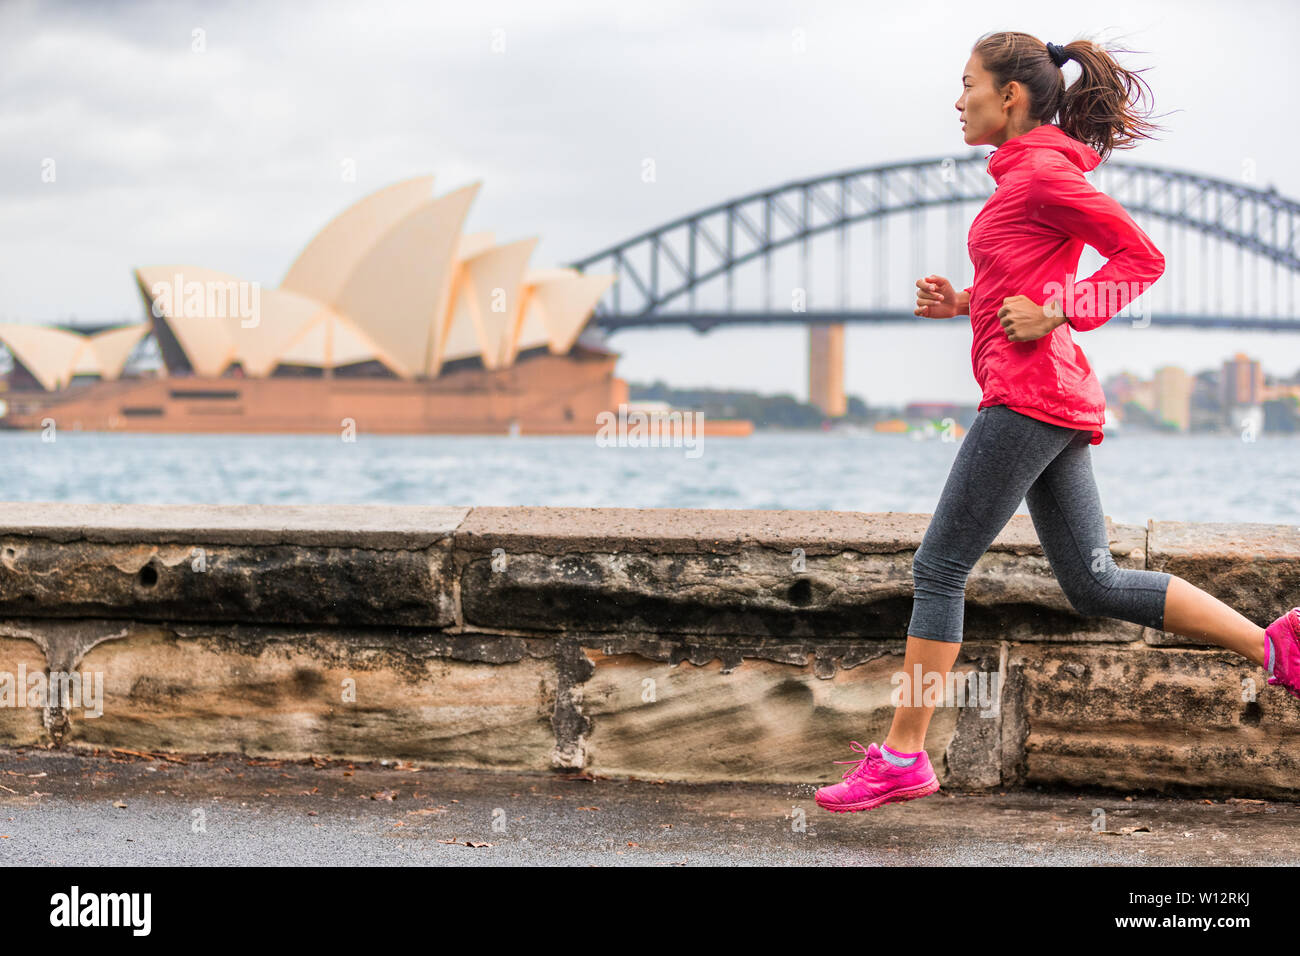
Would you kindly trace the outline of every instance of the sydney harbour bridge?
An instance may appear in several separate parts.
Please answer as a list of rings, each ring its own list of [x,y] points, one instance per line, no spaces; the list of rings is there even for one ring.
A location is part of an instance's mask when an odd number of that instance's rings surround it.
[[[915,315],[915,279],[932,273],[947,276],[958,290],[970,285],[973,271],[965,245],[970,222],[993,190],[985,153],[976,150],[969,156],[920,159],[846,170],[750,193],[675,219],[570,264],[578,270],[617,274],[617,280],[597,307],[590,324],[608,333],[634,328],[683,325],[702,331],[738,324],[798,324],[810,327],[810,400],[829,414],[843,414],[843,338],[845,323],[933,323]],[[1148,291],[1105,326],[1300,331],[1300,203],[1254,182],[1254,163],[1246,158],[1236,182],[1185,170],[1112,159],[1086,175],[1093,185],[1119,202],[1166,256],[1166,272]],[[1085,249],[1076,278],[1085,278],[1105,261],[1093,250]]]

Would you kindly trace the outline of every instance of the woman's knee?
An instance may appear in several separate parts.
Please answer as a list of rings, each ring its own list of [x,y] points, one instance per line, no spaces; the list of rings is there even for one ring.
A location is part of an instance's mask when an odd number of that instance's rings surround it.
[[[955,596],[964,596],[967,579],[971,569],[961,563],[932,554],[923,544],[915,553],[912,564],[912,576],[915,590],[924,590],[930,593],[944,593]]]
[[[1104,556],[1099,556],[1088,568],[1088,574],[1076,576],[1062,582],[1062,586],[1071,605],[1077,613],[1089,617],[1121,617],[1125,612],[1124,604],[1125,596],[1121,580],[1121,570],[1110,555],[1109,549],[1104,549]]]
[[[1089,587],[1076,587],[1066,591],[1066,595],[1072,608],[1080,615],[1086,617],[1104,617],[1109,616],[1110,604],[1107,591],[1099,586]]]

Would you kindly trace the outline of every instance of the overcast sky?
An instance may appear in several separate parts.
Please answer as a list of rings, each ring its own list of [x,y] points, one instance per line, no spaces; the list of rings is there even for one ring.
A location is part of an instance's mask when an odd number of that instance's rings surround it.
[[[1001,3],[719,2],[548,0],[383,3],[7,3],[0,10],[0,319],[29,322],[143,317],[131,270],[149,264],[200,264],[274,287],[314,231],[360,196],[402,178],[433,173],[436,194],[482,179],[466,230],[493,229],[502,241],[540,235],[534,266],[563,264],[683,214],[750,191],[857,166],[968,151],[955,120],[961,73],[974,40],[990,30],[1015,29],[1060,43],[1083,36],[1144,53],[1119,56],[1126,65],[1146,68],[1166,134],[1120,157],[1238,179],[1248,158],[1260,184],[1300,199],[1300,132],[1294,116],[1300,7],[1294,0],[1221,2],[1106,0],[1050,5],[1010,0]],[[806,331],[744,328],[701,336],[689,331],[622,333],[611,338],[626,379],[806,394]],[[921,328],[850,327],[846,388],[874,405],[918,398],[978,401],[969,359],[970,327],[966,318]],[[1101,376],[1125,368],[1145,375],[1168,361],[1199,369],[1241,350],[1262,360],[1266,371],[1290,375],[1300,368],[1300,335],[1143,331],[1116,326],[1076,336]],[[644,159],[655,159],[655,182],[641,180]],[[53,159],[56,180],[42,182],[43,163]],[[355,183],[340,175],[345,160],[355,165]],[[794,31],[802,31],[806,52],[794,52]]]

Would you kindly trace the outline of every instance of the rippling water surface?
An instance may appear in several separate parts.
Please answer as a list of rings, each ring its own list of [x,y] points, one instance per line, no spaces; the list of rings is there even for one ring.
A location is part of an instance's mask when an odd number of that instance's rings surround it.
[[[959,444],[879,434],[759,433],[747,438],[705,438],[698,458],[681,448],[601,447],[590,437],[360,436],[351,444],[332,436],[59,434],[54,442],[43,442],[37,432],[0,433],[0,499],[91,502],[259,503],[346,503],[613,506],[655,508],[730,508],[932,512]],[[1118,522],[1144,523],[1147,519],[1300,523],[1300,440],[1268,436],[1249,443],[1236,437],[1114,434],[1090,450],[1105,512]]]

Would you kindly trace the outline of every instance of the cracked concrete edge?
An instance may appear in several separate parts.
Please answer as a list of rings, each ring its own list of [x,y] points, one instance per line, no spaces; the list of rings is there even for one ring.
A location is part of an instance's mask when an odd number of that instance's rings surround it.
[[[0,502],[0,536],[44,538],[61,543],[84,541],[115,544],[166,543],[356,547],[361,539],[371,548],[423,549],[452,537],[473,509],[469,506],[362,505],[258,505],[114,504],[47,502]]]
[[[928,513],[730,509],[666,509],[524,506],[114,504],[47,502],[0,502],[0,536],[43,538],[58,542],[189,544],[213,543],[422,549],[449,540],[458,548],[477,553],[496,547],[547,554],[597,550],[630,551],[733,552],[743,548],[764,547],[786,552],[798,547],[808,554],[826,555],[843,552],[890,553],[915,550],[931,517]],[[1040,550],[1028,516],[1016,515],[992,543],[989,550],[1015,552]]]

